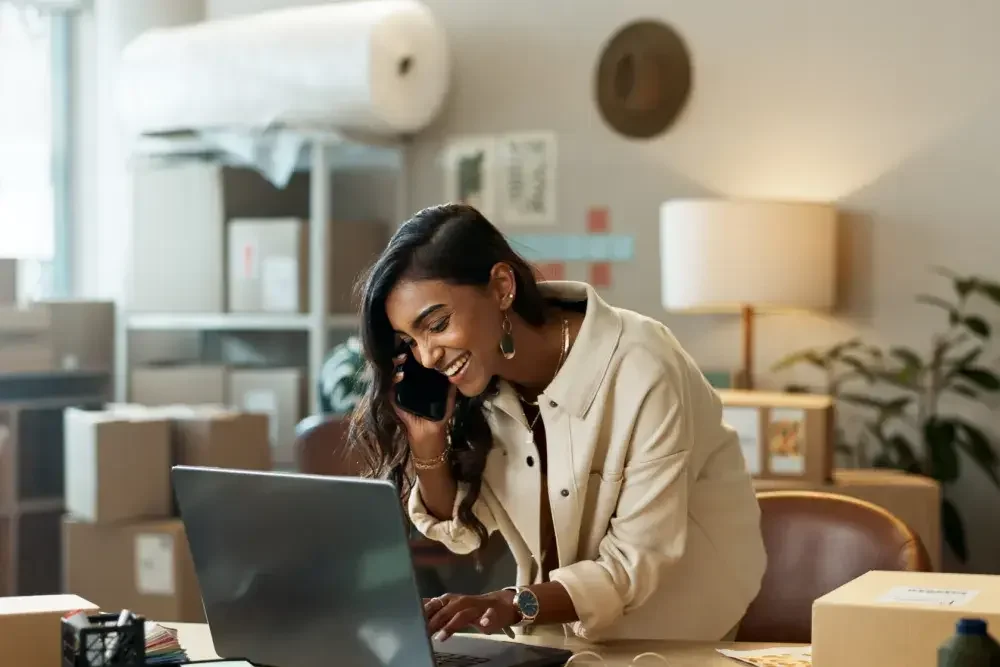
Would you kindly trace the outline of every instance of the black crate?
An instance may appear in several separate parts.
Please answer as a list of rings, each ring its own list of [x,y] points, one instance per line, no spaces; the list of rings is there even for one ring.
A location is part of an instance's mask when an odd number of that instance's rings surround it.
[[[145,667],[145,618],[133,615],[127,624],[118,625],[120,614],[110,613],[87,615],[88,626],[80,627],[69,619],[62,619],[62,641],[63,667]]]

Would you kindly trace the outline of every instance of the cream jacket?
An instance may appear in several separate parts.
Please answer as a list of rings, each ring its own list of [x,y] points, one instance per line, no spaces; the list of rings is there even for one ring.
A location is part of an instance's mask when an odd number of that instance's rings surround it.
[[[560,371],[539,398],[548,445],[548,488],[560,566],[549,574],[567,589],[580,620],[563,628],[556,626],[527,628],[535,634],[556,630],[594,641],[614,639],[666,639],[719,640],[738,623],[759,590],[766,564],[758,506],[736,433],[722,422],[721,402],[698,368],[663,324],[639,314],[607,305],[588,284],[550,281],[541,285],[547,296],[588,303],[580,332]],[[491,533],[499,529],[517,562],[519,586],[539,581],[541,479],[539,467],[527,465],[528,456],[538,459],[519,400],[510,386],[505,383],[485,407],[495,444],[487,459],[481,493],[473,510]],[[472,553],[480,544],[475,532],[455,520],[441,521],[428,514],[417,485],[409,498],[409,515],[419,531],[457,553]],[[456,507],[468,489],[460,484]]]

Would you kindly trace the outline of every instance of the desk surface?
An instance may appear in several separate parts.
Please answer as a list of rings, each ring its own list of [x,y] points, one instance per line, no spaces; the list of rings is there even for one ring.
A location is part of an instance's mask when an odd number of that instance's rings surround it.
[[[670,667],[737,667],[741,664],[716,652],[717,648],[751,649],[765,647],[765,645],[748,644],[627,641],[595,646],[578,640],[546,641],[536,638],[527,637],[521,640],[530,643],[568,649],[574,651],[593,650],[604,658],[606,667],[625,667],[631,664],[633,658],[639,654],[652,651],[661,654],[669,663]],[[164,623],[162,625],[178,629],[180,645],[187,651],[190,660],[205,660],[217,658],[207,624],[190,624]],[[653,658],[639,661],[639,667],[645,663],[651,666],[664,663]],[[571,664],[592,665],[596,662],[582,657]],[[497,640],[505,640],[501,635]]]

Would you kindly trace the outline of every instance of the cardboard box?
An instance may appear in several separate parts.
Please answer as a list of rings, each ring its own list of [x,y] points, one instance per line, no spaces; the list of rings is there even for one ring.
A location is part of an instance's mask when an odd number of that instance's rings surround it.
[[[790,490],[814,490],[841,494],[871,502],[884,508],[902,520],[918,534],[929,554],[935,570],[940,570],[942,565],[941,530],[941,487],[937,481],[927,477],[886,469],[839,469],[834,471],[832,482],[817,483],[801,480],[776,480],[754,479],[754,486],[757,491]]]
[[[241,218],[231,220],[228,226],[229,241],[228,268],[228,307],[231,312],[284,312],[303,313],[309,311],[309,268],[312,257],[309,241],[309,226],[306,221],[294,218]],[[354,287],[359,275],[370,266],[387,244],[390,234],[388,226],[380,222],[336,220],[329,223],[329,291],[327,313],[338,314],[357,312],[359,305],[354,298]]]
[[[308,226],[304,221],[293,218],[263,218],[259,219],[233,219],[228,224],[227,308],[231,312],[263,312],[302,313],[308,311]]]
[[[74,372],[75,370],[112,373],[114,366],[115,316],[115,304],[109,301],[63,300],[42,301],[41,305],[49,309],[51,318],[51,337],[55,368]]]
[[[178,365],[174,366],[152,366],[136,368],[131,372],[129,386],[129,396],[132,403],[149,406],[163,406],[183,404],[212,404],[223,405],[227,403],[228,370],[225,366],[205,365]]]
[[[43,305],[23,307],[0,306],[0,373],[40,373],[49,372],[55,369],[55,358],[51,336],[52,319],[50,309]]]
[[[835,421],[834,400],[830,396],[735,390],[717,390],[724,406],[723,415],[725,422],[737,431],[750,473],[755,477],[763,479],[798,479],[823,484],[831,479],[833,467],[833,436]]]
[[[298,368],[272,369],[235,369],[230,372],[229,397],[231,404],[246,412],[268,415],[269,423],[269,439],[272,449],[272,460],[275,465],[286,465],[294,462],[295,428],[303,416],[305,385],[303,372]]]
[[[70,408],[64,412],[65,503],[67,511],[79,518],[93,522],[108,522],[171,516],[172,494],[169,477],[171,461],[170,421],[153,416],[116,414],[112,411],[88,411]]]
[[[132,170],[132,223],[126,301],[127,309],[133,313],[218,313],[224,310],[224,282],[225,232],[221,167],[204,161],[165,165]]]
[[[115,610],[128,609],[151,620],[167,622],[205,622],[200,592],[183,525],[179,519],[111,525],[90,524],[67,517],[63,523],[63,553],[65,588],[93,600],[104,609]]]
[[[181,405],[150,407],[135,405],[114,405],[109,408],[120,414],[131,414],[166,419],[172,424],[171,433],[173,464],[265,471],[272,469],[268,416],[263,414],[252,414],[217,405]]]
[[[885,667],[889,665],[905,665],[909,667],[934,667],[937,663],[937,647],[954,634],[956,622],[961,618],[972,617],[986,620],[994,637],[1000,635],[1000,576],[990,575],[871,571],[814,601],[813,609],[812,647],[813,663],[819,667]]]
[[[44,595],[23,597],[0,597],[0,664],[11,667],[52,667],[61,665],[61,645],[60,638],[62,617],[66,613],[79,610],[94,614],[98,609],[97,605],[76,595]]]

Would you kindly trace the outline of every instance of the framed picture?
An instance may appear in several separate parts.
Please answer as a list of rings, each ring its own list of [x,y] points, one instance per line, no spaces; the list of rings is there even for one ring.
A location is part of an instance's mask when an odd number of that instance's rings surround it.
[[[504,135],[500,140],[500,170],[502,174],[502,184],[500,202],[500,218],[506,223],[514,225],[545,224],[556,224],[557,136],[551,132],[533,132]]]
[[[723,420],[739,434],[741,447],[750,473],[759,479],[797,479],[821,485],[832,479],[833,455],[834,402],[830,396],[737,390],[717,390],[723,404]]]
[[[493,137],[483,136],[458,137],[448,142],[444,152],[444,161],[445,201],[468,204],[476,209],[492,222],[496,222],[496,141]]]
[[[760,435],[761,431],[760,412],[756,408],[748,407],[723,407],[723,420],[737,432],[748,470],[752,476],[758,476],[762,470],[763,456]]]

